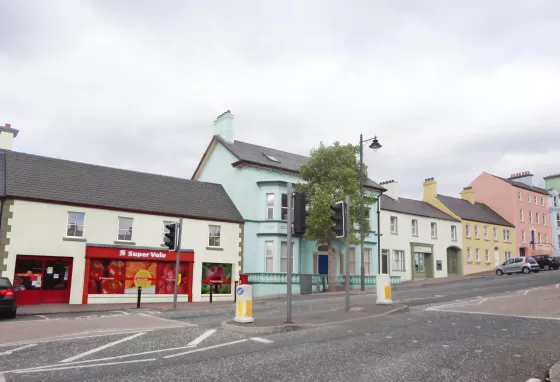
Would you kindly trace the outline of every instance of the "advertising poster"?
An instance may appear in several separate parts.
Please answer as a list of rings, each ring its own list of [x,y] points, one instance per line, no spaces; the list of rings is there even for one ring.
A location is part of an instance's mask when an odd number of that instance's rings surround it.
[[[136,294],[139,286],[142,286],[142,293],[155,294],[157,273],[157,263],[148,261],[126,261],[126,272],[125,287],[124,294]]]
[[[211,286],[213,288],[212,293],[215,294],[231,294],[232,267],[232,263],[202,263],[202,277],[201,294],[209,294]]]

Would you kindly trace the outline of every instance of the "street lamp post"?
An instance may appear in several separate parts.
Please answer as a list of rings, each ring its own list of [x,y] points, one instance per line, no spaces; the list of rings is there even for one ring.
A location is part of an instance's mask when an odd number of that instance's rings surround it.
[[[364,190],[363,186],[364,182],[363,175],[363,145],[365,142],[372,141],[372,143],[368,146],[375,151],[382,147],[378,140],[376,136],[374,138],[363,140],[363,134],[360,134],[360,164],[359,168],[360,186],[360,241],[361,263],[361,291],[365,291],[365,272],[364,245],[364,232],[363,228],[364,222]],[[377,230],[379,234],[379,226]],[[378,269],[380,265],[378,262]]]

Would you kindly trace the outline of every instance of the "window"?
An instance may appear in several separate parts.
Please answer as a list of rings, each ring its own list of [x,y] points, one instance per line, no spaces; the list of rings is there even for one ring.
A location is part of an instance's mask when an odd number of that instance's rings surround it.
[[[489,239],[488,227],[486,226],[484,226],[484,239],[487,240]]]
[[[416,272],[424,272],[425,270],[425,254],[423,253],[418,253],[418,252],[414,254],[415,256],[415,266]]]
[[[525,244],[526,240],[526,231],[524,230],[522,230],[522,242],[524,242]]]
[[[267,205],[266,214],[266,219],[269,220],[273,220],[274,218],[274,210],[275,198],[275,194],[271,193],[267,193],[269,194],[266,194]]]
[[[349,273],[350,275],[354,275],[356,274],[355,270],[356,266],[355,255],[355,248],[350,248],[349,250],[348,248],[349,262]]]
[[[418,221],[414,219],[412,221],[412,235],[414,236],[418,236]]]
[[[537,196],[534,196],[534,204],[537,205],[538,204],[538,200]]]
[[[474,235],[477,240],[479,238],[479,234],[478,225],[475,224],[474,227]]]
[[[169,233],[170,232],[169,229],[166,228],[166,225],[172,224],[176,222],[170,221],[164,221],[163,224],[162,242],[163,243],[165,243],[165,234]],[[178,232],[177,235],[178,237]]]
[[[368,225],[370,221],[371,209],[371,208],[367,207],[364,212],[364,222],[367,222]],[[371,230],[371,225],[370,228]]]
[[[467,224],[465,226],[465,233],[466,237],[470,237],[470,226],[471,225]]]
[[[471,248],[467,248],[467,260],[468,262],[472,262],[472,253]]]
[[[543,213],[542,217],[543,221],[543,224],[546,228],[547,224],[547,218],[546,214]]]
[[[545,205],[544,201],[544,197],[541,197],[541,206],[544,206]]]
[[[493,236],[495,241],[498,241],[498,232],[497,228],[494,227],[493,230]]]
[[[480,262],[480,249],[478,248],[475,249],[476,262]]]
[[[132,239],[132,235],[133,219],[131,218],[127,218],[119,217],[118,220],[118,240],[125,241],[131,241]]]
[[[282,194],[281,197],[281,220],[287,221],[288,203],[287,194]]]
[[[437,223],[433,222],[431,224],[431,238],[433,239],[437,239]]]
[[[281,257],[280,272],[286,273],[287,272],[288,260],[288,253],[287,242],[282,242],[281,245]],[[292,243],[292,271],[294,271],[293,264],[293,257],[294,259],[293,253],[293,249],[294,243]]]
[[[268,273],[274,273],[274,259],[273,248],[274,242],[272,241],[266,241],[265,244],[265,272]]]
[[[263,154],[266,158],[270,160],[270,161],[277,162],[279,163],[280,161],[275,157],[271,155],[265,154]]]
[[[520,221],[524,221],[524,213],[523,209],[520,209]]]
[[[452,241],[457,241],[457,227],[455,225],[451,225],[451,237]]]
[[[394,234],[398,234],[398,221],[397,217],[393,216],[391,216],[390,221],[390,225],[391,233]]]
[[[511,252],[509,251],[505,251],[505,256],[506,260],[509,260],[511,257]]]
[[[538,236],[538,243],[542,243],[542,235],[539,231]]]
[[[511,234],[510,230],[505,229],[503,230],[504,242],[510,242],[511,238]]]
[[[547,233],[545,233],[545,243],[549,244],[547,243],[549,243],[549,238]]]
[[[558,207],[558,198],[559,200],[558,196],[554,195],[556,196],[553,196],[553,205],[556,207]]]
[[[405,255],[404,251],[400,250],[394,250],[393,253],[393,270],[398,271],[405,271]]]
[[[522,200],[522,193],[520,192],[518,192],[518,200]]]
[[[371,273],[371,249],[367,248],[368,249],[364,248],[363,250],[364,262],[364,271],[365,275],[370,275]]]
[[[533,216],[532,211],[529,211],[529,223],[533,223]]]
[[[221,226],[213,225],[209,225],[209,246],[212,247],[219,247],[221,246],[220,239],[221,230]]]
[[[489,249],[485,249],[485,257],[486,263],[490,263],[490,251]]]
[[[66,237],[84,237],[84,230],[85,214],[83,213],[72,212],[68,212],[67,221],[67,226]]]
[[[536,224],[540,224],[540,215],[537,211],[536,216]]]
[[[527,195],[528,199],[528,203],[531,203],[531,196],[529,192]]]
[[[557,227],[560,228],[560,213],[557,213],[556,216],[557,223]]]

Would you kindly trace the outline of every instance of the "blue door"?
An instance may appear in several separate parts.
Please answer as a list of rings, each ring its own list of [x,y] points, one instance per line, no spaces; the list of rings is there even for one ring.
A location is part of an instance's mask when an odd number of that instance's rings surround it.
[[[324,275],[328,275],[328,255],[318,255],[318,273]]]

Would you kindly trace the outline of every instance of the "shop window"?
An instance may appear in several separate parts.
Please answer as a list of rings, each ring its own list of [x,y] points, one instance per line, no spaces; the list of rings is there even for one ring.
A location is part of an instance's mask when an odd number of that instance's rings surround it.
[[[132,241],[133,218],[127,218],[119,217],[118,234],[118,240],[123,241]]]
[[[201,294],[209,294],[211,288],[213,294],[232,294],[232,273],[233,267],[231,263],[208,263],[202,262]]]
[[[14,280],[13,284],[23,288],[23,290],[39,290],[41,289],[43,274],[43,261],[37,259],[23,260],[18,258],[16,261]]]
[[[221,245],[220,239],[221,231],[221,226],[211,225],[209,227],[209,246],[212,247],[220,247]]]
[[[72,212],[68,212],[67,221],[67,228],[66,237],[84,237],[84,230],[85,214],[83,213]]]

